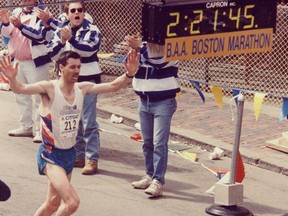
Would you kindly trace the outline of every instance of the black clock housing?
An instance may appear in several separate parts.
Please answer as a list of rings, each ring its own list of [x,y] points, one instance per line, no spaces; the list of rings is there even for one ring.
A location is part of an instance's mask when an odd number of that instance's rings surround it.
[[[220,33],[258,29],[273,28],[275,31],[277,6],[277,0],[230,0],[222,1],[204,0],[182,1],[181,0],[168,2],[163,1],[151,2],[144,2],[142,10],[142,30],[143,40],[161,45],[165,45],[165,38],[171,38]]]

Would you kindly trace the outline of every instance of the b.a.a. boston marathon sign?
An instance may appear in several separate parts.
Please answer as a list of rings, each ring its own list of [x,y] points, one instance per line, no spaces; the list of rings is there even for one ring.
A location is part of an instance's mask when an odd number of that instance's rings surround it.
[[[271,51],[273,43],[273,28],[268,28],[266,29],[260,29],[245,31],[232,32],[216,34],[210,34],[204,35],[183,37],[173,38],[166,38],[164,51],[165,61],[178,60],[182,60],[196,58],[201,58],[217,56],[230,55],[236,54],[258,52]]]

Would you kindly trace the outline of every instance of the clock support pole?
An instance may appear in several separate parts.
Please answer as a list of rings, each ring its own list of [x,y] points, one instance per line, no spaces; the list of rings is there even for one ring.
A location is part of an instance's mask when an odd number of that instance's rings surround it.
[[[241,130],[242,126],[242,122],[244,103],[244,97],[241,92],[238,96],[237,115],[237,119],[234,137],[234,142],[232,154],[232,160],[231,164],[229,184],[217,183],[215,185],[214,205],[206,208],[205,211],[208,214],[216,216],[253,216],[252,212],[245,208],[237,205],[243,201],[243,184],[237,183],[235,181],[236,177],[237,164],[237,160],[240,142]]]

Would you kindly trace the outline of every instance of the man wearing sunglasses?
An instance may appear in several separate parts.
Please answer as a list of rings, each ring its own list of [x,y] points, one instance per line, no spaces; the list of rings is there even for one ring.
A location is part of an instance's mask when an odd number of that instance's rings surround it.
[[[59,15],[57,19],[54,19],[49,11],[45,10],[39,10],[38,15],[40,19],[42,19],[45,24],[47,29],[44,29],[44,34],[42,34],[46,36],[45,40],[49,41],[52,39],[49,37],[47,39],[47,36],[52,36],[50,34],[46,34],[45,30],[46,31],[57,30],[57,28],[62,27],[66,25],[67,20],[69,20],[68,16],[69,8],[69,4],[68,4],[64,6],[63,10],[64,12],[63,13]],[[73,8],[71,13],[75,13],[76,11],[79,13],[85,12],[84,13],[84,19],[88,21],[92,24],[93,24],[93,20],[92,16],[85,11],[84,12],[84,8],[74,9],[76,8]],[[71,1],[72,0],[65,0],[67,3]]]
[[[67,11],[68,6],[67,4],[64,8],[64,13],[63,13],[58,16],[58,20],[62,22],[66,22],[64,21],[68,20]],[[86,12],[84,14],[84,19],[88,20],[90,23],[93,23],[93,19],[91,15]],[[68,2],[71,0],[66,0],[66,2]],[[74,13],[75,13],[75,12],[71,12]],[[76,9],[74,10],[76,11]]]
[[[85,12],[85,3],[70,3],[66,10],[67,14],[68,20],[66,21],[51,34],[51,28],[49,27],[44,29],[42,33],[45,38],[50,35],[51,36],[51,40],[48,45],[48,54],[53,59],[57,59],[62,52],[69,50],[75,51],[80,54],[82,61],[82,65],[78,82],[88,81],[95,83],[101,83],[101,71],[97,54],[99,50],[102,36],[98,28],[85,19],[84,20]],[[98,170],[98,165],[100,145],[99,132],[99,126],[96,120],[96,109],[97,95],[86,95],[84,99],[83,110],[83,114],[81,119],[75,146],[76,152],[76,156],[75,167],[82,167],[82,175],[90,175],[95,174]],[[52,20],[50,18],[45,25],[50,25]]]

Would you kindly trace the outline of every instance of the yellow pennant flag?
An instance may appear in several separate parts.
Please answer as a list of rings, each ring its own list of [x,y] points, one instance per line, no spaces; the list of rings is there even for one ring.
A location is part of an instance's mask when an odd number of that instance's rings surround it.
[[[182,95],[181,96],[181,92],[177,92],[176,94],[176,98],[179,99],[180,99]]]
[[[109,58],[113,56],[115,54],[113,53],[99,53],[97,54],[99,58]]]
[[[188,149],[187,151],[185,150],[183,151],[178,151],[176,152],[184,158],[189,160],[193,162],[197,162],[198,158],[197,159],[197,154],[193,152],[190,152]]]
[[[256,120],[257,121],[259,117],[260,111],[263,101],[264,97],[268,94],[264,93],[255,93],[254,98],[254,109]]]
[[[182,95],[181,96],[181,91],[179,92],[177,92],[176,95],[177,100],[180,100]],[[182,110],[181,106],[179,102],[177,105],[177,111],[183,111],[183,108]]]
[[[217,86],[212,86],[211,84],[210,89],[211,91],[214,96],[214,97],[219,108],[222,109],[223,103],[223,99],[222,88]]]

